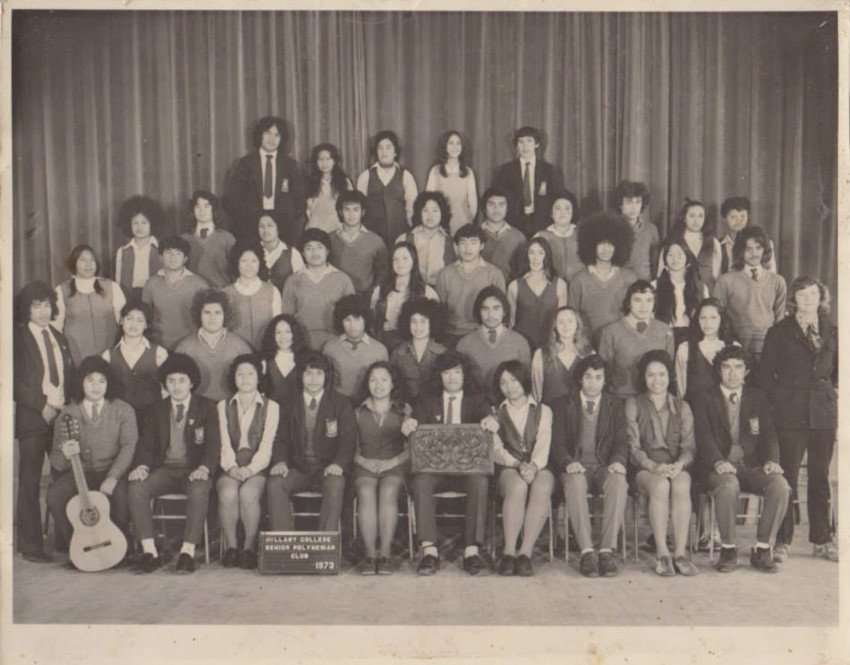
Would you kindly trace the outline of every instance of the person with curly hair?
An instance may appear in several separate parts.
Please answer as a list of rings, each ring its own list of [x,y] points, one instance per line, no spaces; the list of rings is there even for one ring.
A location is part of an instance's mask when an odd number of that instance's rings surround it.
[[[569,284],[573,276],[584,267],[578,253],[578,236],[577,229],[580,219],[580,211],[578,199],[574,193],[568,190],[555,193],[553,199],[551,217],[552,224],[542,230],[537,232],[534,237],[541,237],[549,243],[552,251],[552,267],[555,274]]]
[[[722,251],[721,274],[724,274],[730,270],[733,262],[733,247],[738,234],[748,226],[751,201],[746,196],[733,196],[723,201],[720,210],[721,217],[724,221],[727,231],[720,241]],[[770,258],[764,266],[770,272],[777,272],[775,247],[772,240],[769,240]]]
[[[264,372],[269,382],[267,394],[280,404],[286,404],[291,397],[297,393],[297,374],[294,370],[309,349],[305,332],[294,316],[287,314],[279,314],[270,321],[265,331],[261,346],[261,352],[265,362]]]
[[[478,200],[475,174],[469,163],[469,150],[464,148],[464,139],[457,130],[450,130],[443,133],[438,140],[436,161],[429,171],[426,182],[425,191],[439,193],[444,196],[450,209],[451,224],[447,223],[449,215],[446,215],[446,226],[449,236],[453,235],[459,228],[468,223],[474,223],[478,209]]]
[[[721,272],[723,253],[720,243],[715,236],[715,225],[712,220],[707,219],[705,206],[701,201],[686,199],[672,228],[665,239],[665,246],[674,241],[681,241],[693,257],[700,280],[710,292]],[[665,266],[663,259],[658,262],[658,275],[660,276]]]
[[[163,266],[158,251],[158,237],[162,232],[165,220],[165,214],[159,202],[147,196],[132,196],[124,202],[119,210],[117,222],[122,233],[131,240],[117,249],[115,254],[114,271],[115,280],[121,287],[128,299],[140,299],[145,282]]]
[[[360,173],[355,187],[367,197],[367,208],[365,220],[366,227],[378,234],[389,248],[397,237],[409,229],[413,212],[413,205],[419,192],[413,174],[398,163],[402,150],[397,134],[389,130],[384,130],[377,133],[372,142],[373,163],[369,168]]]
[[[275,116],[264,116],[256,122],[252,131],[252,151],[239,160],[225,186],[224,203],[239,237],[253,237],[255,223],[263,213],[273,217],[284,231],[281,237],[291,246],[299,246],[305,215],[305,195],[304,178],[295,160],[287,154],[289,146],[289,136],[285,120]]]
[[[690,321],[694,314],[698,303],[709,296],[708,288],[702,283],[695,259],[684,240],[668,239],[662,248],[659,263],[662,267],[658,278],[651,283],[656,290],[656,299],[655,318],[669,325],[674,331],[674,343],[676,347],[686,339]]]
[[[317,228],[331,234],[341,228],[336,205],[338,197],[342,192],[352,190],[354,186],[343,169],[340,151],[336,146],[330,143],[322,143],[315,146],[311,151],[306,182],[306,211],[307,221],[305,229]]]
[[[432,287],[436,284],[437,275],[446,266],[454,262],[457,258],[450,228],[455,227],[448,202],[441,192],[425,191],[418,195],[414,204],[412,222],[413,228],[397,238],[396,243],[405,242],[412,244],[416,250],[419,270],[423,280]]]
[[[282,301],[280,291],[268,281],[269,272],[264,260],[263,249],[257,241],[239,241],[230,252],[229,267],[235,281],[223,289],[230,299],[234,315],[234,324],[231,330],[250,343],[255,350],[260,350],[268,322],[282,312]]]
[[[728,311],[735,334],[743,346],[753,357],[754,362],[758,362],[766,334],[769,328],[784,318],[787,299],[787,288],[785,280],[782,276],[768,270],[767,266],[772,256],[771,245],[766,233],[759,227],[747,227],[739,233],[734,244],[732,270],[722,275],[716,283],[713,294]]]
[[[634,240],[628,260],[625,265],[633,270],[638,278],[649,281],[656,272],[657,256],[660,239],[657,227],[650,221],[642,217],[644,211],[648,208],[650,201],[650,191],[644,183],[625,180],[619,183],[614,193],[615,208],[623,215],[633,230],[634,234]]]
[[[228,382],[228,372],[234,359],[241,354],[250,354],[252,350],[248,342],[234,332],[229,331],[233,314],[229,297],[222,291],[211,289],[197,293],[192,306],[192,318],[197,330],[183,338],[176,346],[175,352],[184,353],[197,362],[200,372],[200,378],[196,393],[217,402],[226,399],[230,396],[230,388]]]
[[[159,250],[164,267],[150,278],[145,285],[142,292],[142,301],[152,308],[151,334],[152,340],[172,351],[177,343],[193,330],[191,310],[192,303],[197,293],[207,289],[209,285],[206,280],[190,271],[186,266],[190,252],[190,244],[184,239],[177,236],[171,236],[160,241]]]
[[[438,302],[419,296],[404,303],[399,318],[399,329],[407,339],[391,352],[390,363],[399,378],[400,388],[407,403],[414,405],[420,394],[427,391],[427,384],[436,358],[446,351],[445,347],[435,340],[440,337],[444,320],[443,312]]]
[[[350,398],[353,404],[359,403],[364,396],[360,394],[366,369],[374,362],[387,361],[389,357],[386,347],[368,334],[371,323],[371,312],[360,297],[356,295],[350,295],[342,298],[335,304],[333,316],[335,329],[340,336],[329,339],[322,348],[322,353],[332,362],[334,378],[333,387],[338,393]]]
[[[100,276],[101,268],[93,248],[85,243],[75,247],[66,261],[66,267],[72,276],[55,288],[58,313],[54,324],[57,329],[63,332],[69,341],[73,360],[76,364],[89,355],[99,355],[113,344],[117,334],[121,310],[126,302],[125,295],[117,283]]]
[[[625,266],[630,256],[634,234],[628,223],[620,214],[613,212],[603,212],[594,215],[578,227],[578,247],[579,257],[586,267],[575,274],[568,286],[568,303],[581,313],[587,326],[588,337],[595,342],[601,328],[620,317],[621,305],[627,289],[638,278],[633,270]]]
[[[198,190],[193,193],[188,205],[189,217],[189,230],[181,234],[182,238],[188,242],[190,247],[188,268],[208,281],[214,287],[221,288],[232,282],[229,267],[229,254],[235,243],[235,237],[223,227],[223,212],[218,198],[209,191]]]

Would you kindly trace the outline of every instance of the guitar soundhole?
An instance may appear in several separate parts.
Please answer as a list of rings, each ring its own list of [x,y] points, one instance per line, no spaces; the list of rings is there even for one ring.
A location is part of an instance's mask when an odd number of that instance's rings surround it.
[[[95,508],[81,510],[80,519],[83,525],[90,527],[96,525],[100,520],[100,516],[99,511]]]

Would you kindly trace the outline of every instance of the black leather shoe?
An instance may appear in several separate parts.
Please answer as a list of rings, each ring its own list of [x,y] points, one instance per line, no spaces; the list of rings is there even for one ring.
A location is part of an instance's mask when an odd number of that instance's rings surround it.
[[[515,575],[528,577],[533,575],[533,568],[531,560],[527,555],[520,555],[516,560]]]
[[[221,560],[222,566],[225,568],[234,568],[238,567],[239,563],[239,551],[235,548],[227,548]]]
[[[599,575],[603,577],[613,577],[618,575],[619,570],[613,552],[599,552],[598,557]]]
[[[751,551],[750,563],[752,567],[761,572],[768,573],[775,573],[779,571],[777,565],[774,561],[770,548],[760,548],[754,547]]]
[[[184,552],[179,555],[175,568],[175,572],[179,574],[187,574],[195,572],[195,559],[187,553]]]
[[[466,572],[473,576],[480,576],[488,574],[489,570],[485,562],[480,555],[475,554],[468,557],[464,557],[463,562],[463,567]]]
[[[513,576],[515,573],[516,558],[512,555],[504,555],[499,563],[498,574],[502,576]]]
[[[377,560],[376,567],[376,573],[379,575],[392,575],[395,571],[394,565],[391,559],[387,557],[382,557]]]
[[[719,560],[715,568],[720,572],[727,573],[734,571],[737,566],[737,547],[725,548],[721,547]]]
[[[377,560],[372,557],[368,557],[362,561],[359,567],[359,571],[361,575],[377,575]]]
[[[258,555],[252,550],[247,549],[242,552],[239,563],[239,567],[244,570],[255,570],[258,566]]]
[[[435,574],[439,570],[440,564],[439,559],[432,555],[426,555],[421,558],[417,568],[417,573],[422,576],[430,576]]]
[[[161,557],[153,555],[149,553],[145,553],[136,568],[136,573],[149,574],[161,567],[162,563]]]
[[[595,551],[589,551],[582,555],[579,568],[581,575],[588,577],[598,577],[599,573],[597,556]]]
[[[53,562],[53,557],[42,550],[35,550],[31,551],[22,553],[23,558],[27,561],[35,563],[49,563]]]

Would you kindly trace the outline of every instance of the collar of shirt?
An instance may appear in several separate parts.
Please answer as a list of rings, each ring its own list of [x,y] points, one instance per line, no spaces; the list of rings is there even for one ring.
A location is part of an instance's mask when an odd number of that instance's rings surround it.
[[[303,392],[303,399],[305,407],[309,407],[310,402],[315,398],[317,405],[321,403],[324,393],[324,389],[315,395],[311,395],[306,392]]]
[[[258,276],[247,284],[243,282],[241,277],[233,281],[233,287],[241,294],[245,296],[251,296],[257,293],[264,283]]]
[[[358,340],[351,340],[344,334],[339,337],[340,342],[347,342],[349,346],[353,346],[353,342],[357,341],[357,346],[364,344],[368,347],[371,343],[371,339],[367,333],[364,333],[362,337]]]
[[[181,279],[187,276],[190,276],[194,274],[189,269],[184,266],[182,270],[183,270],[182,274],[180,278]],[[162,268],[156,272],[157,276],[166,277],[166,268]]]
[[[415,236],[430,234],[432,233],[432,230],[426,228],[420,224],[415,227],[411,231],[412,235]],[[433,230],[434,235],[441,234],[446,237],[450,237],[442,225]]]
[[[586,411],[588,402],[593,400],[594,404],[595,410],[598,410],[600,403],[602,395],[601,393],[592,398],[587,397],[582,390],[579,391],[582,408],[583,411]]]
[[[519,159],[523,173],[525,169],[527,163],[533,171],[536,166],[536,156],[529,159],[519,158]]]
[[[264,165],[266,161],[267,156],[272,156],[272,162],[274,163],[276,159],[277,151],[271,152],[266,152],[263,148],[259,148],[261,159]]]
[[[545,229],[550,232],[556,236],[562,238],[569,238],[575,233],[576,225],[572,222],[567,229],[566,233],[560,233],[557,229],[554,223]]]
[[[764,270],[763,266],[753,266],[745,265],[743,269],[744,273],[748,278],[753,279],[753,275],[752,271],[756,269],[755,280],[756,281],[760,280],[763,274]]]
[[[201,230],[205,229],[208,230],[208,237],[215,231],[215,227],[214,223],[206,222],[205,223],[197,222],[196,227],[194,235],[200,238]]]
[[[525,406],[517,408],[512,406],[509,399],[506,399],[501,402],[500,407],[505,407],[510,410],[515,412],[519,412],[527,408],[532,407],[536,407],[537,403],[531,395],[527,395],[527,400]]]
[[[345,224],[334,232],[345,242],[349,244],[355,240],[361,235],[370,231],[367,228],[361,224],[357,231],[357,233],[353,235],[345,232]]]
[[[498,230],[494,229],[491,224],[490,220],[486,220],[481,224],[481,228],[487,231],[497,237],[499,237],[508,232],[511,227],[507,222],[503,223]]]
[[[282,240],[279,240],[277,245],[274,250],[270,251],[264,250],[264,257],[267,267],[271,267],[278,259],[280,256],[288,247]]]
[[[185,400],[179,401],[175,400],[171,397],[171,405],[172,413],[176,414],[176,410],[178,405],[182,404],[184,407],[184,416],[188,413],[189,407],[191,400],[191,393]]]
[[[504,325],[501,324],[495,328],[487,328],[482,325],[481,328],[482,333],[485,339],[489,341],[490,333],[491,329],[495,331],[497,340],[500,338],[505,329]]]
[[[252,404],[262,405],[263,401],[263,397],[261,393],[257,391],[254,398],[251,403]],[[238,392],[230,398],[229,402],[232,403],[238,400]]]
[[[727,232],[720,241],[721,246],[729,245],[733,245],[734,244],[734,240],[731,235],[731,234]]]
[[[471,272],[473,273],[479,269],[487,265],[483,257],[479,257]],[[459,258],[455,263],[459,271],[463,272],[461,273],[471,274],[463,269],[463,261]]]
[[[148,349],[152,346],[150,342],[145,336],[141,336],[141,342],[142,346]],[[123,335],[116,346],[122,348],[127,346],[125,340]]]
[[[639,321],[630,313],[623,317],[628,325],[636,331],[638,323],[642,322]],[[643,321],[647,326],[647,328],[650,326],[653,320],[651,317],[649,320]]]
[[[673,395],[668,392],[665,396],[665,400],[662,409],[658,410],[655,406],[655,404],[648,392],[645,394],[648,401],[653,407],[653,411],[659,414],[664,412],[666,410],[673,414],[677,413],[675,402]]]
[[[92,408],[95,404],[98,409],[98,413],[102,414],[105,401],[104,397],[100,399],[95,402],[91,402],[87,397],[83,401],[83,407],[88,417],[91,418],[92,416]]]
[[[121,247],[121,249],[131,248],[131,246],[134,250],[138,250],[138,246],[135,241],[135,238],[131,238],[126,244]],[[155,236],[151,236],[150,241],[146,248],[154,247],[158,247],[158,242]]]
[[[456,398],[455,405],[459,405],[463,398],[464,391],[462,389],[456,393],[449,393],[444,390],[442,394],[442,401],[444,410],[448,403],[448,398],[452,397]]]
[[[817,313],[810,317],[805,318],[801,316],[799,312],[795,314],[795,318],[798,324],[805,334],[808,326],[812,326],[815,334],[819,334],[819,322]]]
[[[47,329],[49,336],[50,334],[51,339],[55,339],[51,330],[50,331],[51,326],[49,324],[44,327],[38,326],[31,321],[28,323],[28,327],[32,334],[36,339],[40,347],[43,342],[43,331]]]
[[[327,275],[333,272],[338,272],[339,270],[330,264],[328,263],[322,271],[318,274],[310,270],[306,265],[295,274],[305,274],[306,277],[315,283],[319,282]]]
[[[94,290],[94,286],[97,276],[88,278],[82,278],[76,275],[73,277],[77,290],[81,293],[90,293]]]
[[[610,280],[619,270],[619,266],[612,266],[610,271],[607,277],[603,278],[600,274],[595,264],[587,266],[588,272],[596,276],[600,279],[604,281]]]
[[[737,403],[740,404],[742,393],[742,387],[735,390],[731,390],[720,384],[719,386],[722,393],[728,404],[730,395],[734,393],[738,395]]]
[[[377,160],[370,168],[378,170],[382,170],[387,171],[400,169],[398,162],[394,162],[390,167],[385,167],[381,165]]]
[[[633,227],[634,233],[636,234],[642,231],[646,224],[646,222],[641,215],[639,216]]]
[[[221,333],[216,335],[215,339],[206,332],[203,328],[198,328],[198,335],[199,339],[212,349],[213,349],[224,340],[228,332],[226,328],[222,328]]]

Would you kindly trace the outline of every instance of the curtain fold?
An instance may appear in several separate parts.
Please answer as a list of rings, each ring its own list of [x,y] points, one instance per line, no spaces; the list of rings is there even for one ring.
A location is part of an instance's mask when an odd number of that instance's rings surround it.
[[[449,127],[462,131],[482,192],[499,164],[512,158],[511,132],[520,125],[536,125],[545,133],[545,159],[559,164],[587,214],[612,205],[611,190],[621,178],[645,181],[652,192],[651,218],[664,236],[685,196],[706,202],[710,219],[717,223],[723,198],[747,194],[753,202],[752,223],[763,225],[776,243],[780,270],[789,281],[802,272],[820,275],[834,288],[836,283],[837,33],[835,14],[485,13],[461,12],[78,12],[13,10],[14,274],[17,288],[34,278],[56,283],[65,278],[64,261],[74,244],[90,242],[107,268],[116,246],[124,240],[114,221],[122,200],[142,192],[163,201],[172,231],[185,226],[187,201],[194,188],[209,188],[218,194],[234,162],[249,150],[251,124],[262,115],[279,114],[289,122],[292,155],[304,165],[314,144],[329,140],[341,149],[345,169],[353,179],[369,162],[369,137],[382,129],[393,128],[402,138],[403,162],[423,188],[438,136]]]

